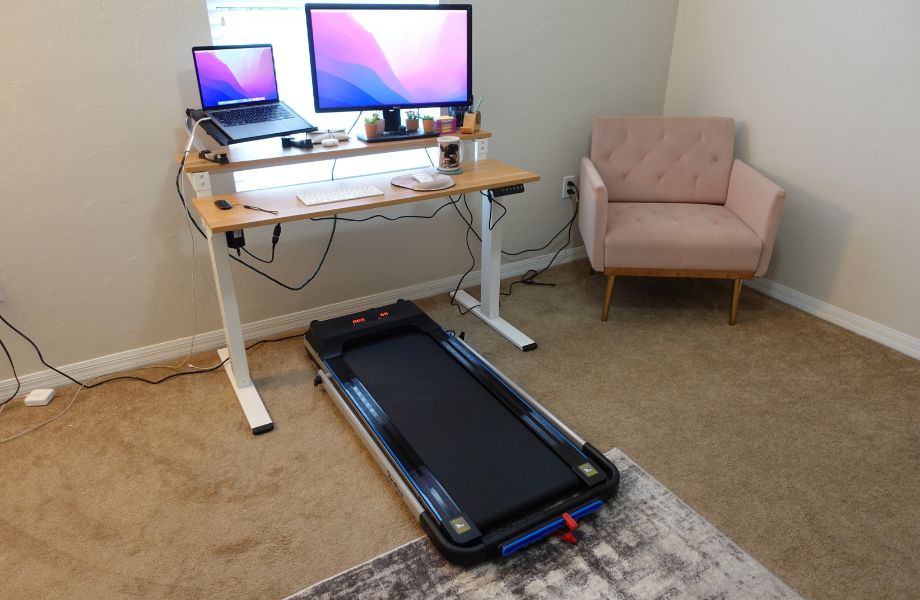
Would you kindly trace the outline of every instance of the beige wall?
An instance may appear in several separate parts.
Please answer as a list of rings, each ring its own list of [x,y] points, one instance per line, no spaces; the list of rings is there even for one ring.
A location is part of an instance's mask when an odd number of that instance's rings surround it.
[[[0,45],[4,83],[0,97],[6,112],[0,124],[0,187],[4,190],[0,227],[0,286],[7,297],[0,311],[35,337],[53,364],[66,364],[188,336],[192,331],[189,277],[190,241],[174,192],[174,156],[183,145],[182,110],[197,103],[189,47],[209,41],[204,0],[136,4],[103,0],[91,3],[4,3],[0,11]],[[475,2],[475,92],[484,96],[484,126],[495,133],[489,155],[541,173],[546,180],[510,202],[505,243],[511,249],[540,244],[569,218],[571,205],[558,199],[562,175],[577,173],[576,163],[587,147],[591,118],[596,114],[659,114],[663,106],[677,0],[646,2],[598,0],[580,3],[577,11],[561,1]],[[302,293],[289,293],[235,268],[244,323],[461,273],[467,267],[463,231],[456,217],[446,212],[435,221],[341,226],[324,273]],[[274,272],[290,282],[311,271],[326,239],[328,226],[300,222],[286,227]],[[199,332],[220,327],[205,253],[199,246]],[[41,370],[27,347],[1,327],[0,335],[11,343],[21,374]],[[270,231],[247,234],[256,251],[265,247]],[[7,365],[1,364],[0,381],[11,376]],[[428,212],[431,204],[402,210]]]
[[[665,107],[669,115],[732,115],[738,122],[736,154],[787,188],[788,196],[769,278],[778,283],[914,337],[920,337],[920,144],[920,4],[913,0],[846,0],[839,2],[812,0],[780,0],[765,2],[726,0],[681,0],[679,9]]]

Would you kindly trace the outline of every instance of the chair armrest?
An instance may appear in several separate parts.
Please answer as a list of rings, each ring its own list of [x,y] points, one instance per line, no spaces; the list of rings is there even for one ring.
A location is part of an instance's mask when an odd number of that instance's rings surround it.
[[[760,260],[754,274],[755,277],[763,276],[767,271],[774,247],[774,243],[786,194],[783,189],[742,161],[735,159],[732,167],[725,206],[737,216],[761,238],[763,244]]]
[[[597,271],[604,271],[605,265],[605,241],[607,222],[607,213],[608,195],[606,187],[596,168],[588,158],[582,158],[581,163],[579,183],[579,227],[592,268]]]

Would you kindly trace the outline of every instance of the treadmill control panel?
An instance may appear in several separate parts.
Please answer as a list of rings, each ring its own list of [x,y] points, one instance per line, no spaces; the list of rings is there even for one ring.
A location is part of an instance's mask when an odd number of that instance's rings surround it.
[[[381,311],[375,314],[367,315],[363,315],[359,317],[353,318],[351,322],[354,326],[361,325],[367,323],[369,319],[372,320],[378,320],[386,318],[390,316],[389,311]]]
[[[377,331],[382,332],[406,327],[410,327],[422,332],[432,332],[441,329],[435,322],[410,301],[401,300],[392,304],[322,321],[312,321],[306,336],[307,340],[320,357],[324,359],[340,354],[344,345],[351,339]]]

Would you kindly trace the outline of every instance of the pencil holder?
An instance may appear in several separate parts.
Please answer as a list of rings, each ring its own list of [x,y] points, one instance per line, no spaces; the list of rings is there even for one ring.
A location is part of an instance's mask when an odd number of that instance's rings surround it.
[[[463,124],[461,130],[462,133],[469,134],[478,132],[481,128],[481,113],[479,112],[471,113],[473,112],[464,113]]]

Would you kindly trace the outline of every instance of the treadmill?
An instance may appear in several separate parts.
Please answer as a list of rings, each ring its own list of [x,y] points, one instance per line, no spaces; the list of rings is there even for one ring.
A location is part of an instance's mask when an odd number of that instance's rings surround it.
[[[305,336],[306,349],[319,368],[314,384],[324,386],[401,494],[428,537],[449,561],[466,566],[498,555],[507,556],[558,531],[570,541],[578,520],[600,508],[618,489],[619,473],[612,463],[518,387],[457,336],[443,329],[411,301],[402,300],[390,305],[332,319],[312,322]]]

